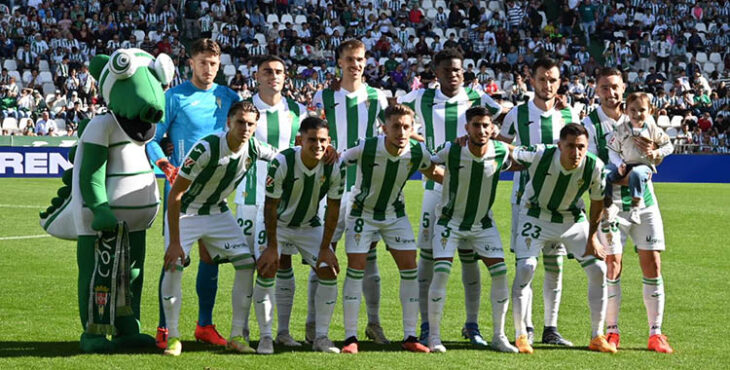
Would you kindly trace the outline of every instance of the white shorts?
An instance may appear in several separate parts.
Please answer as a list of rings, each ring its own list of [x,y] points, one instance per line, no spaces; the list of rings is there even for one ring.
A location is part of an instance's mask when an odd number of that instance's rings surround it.
[[[229,210],[223,213],[208,215],[181,215],[179,220],[180,238],[181,245],[186,255],[190,255],[190,251],[195,241],[202,240],[213,261],[217,263],[231,262],[236,266],[253,265],[254,262],[245,239],[240,232],[235,219]],[[165,250],[169,245],[169,226],[165,223]]]
[[[512,219],[511,230],[510,249],[513,253],[517,242],[517,238],[521,231],[519,217],[520,217],[521,209],[520,205],[512,204]],[[564,245],[560,243],[550,243],[544,247],[542,251],[544,256],[564,256],[568,254]]]
[[[422,203],[422,210],[419,225],[418,241],[417,246],[420,249],[424,249],[428,250],[432,249],[432,240],[434,233],[434,226],[437,220],[436,214],[440,205],[442,193],[440,190],[424,190],[424,193]]]
[[[381,221],[376,221],[369,217],[357,217],[347,216],[346,227],[345,231],[346,253],[368,253],[371,244],[378,241],[382,238],[388,247],[395,250],[417,250],[415,239],[408,217],[403,217]]]
[[[599,239],[604,246],[607,255],[617,255],[623,253],[623,246],[626,244],[627,236],[630,236],[637,250],[658,251],[665,251],[665,245],[663,223],[659,208],[655,205],[640,210],[641,224],[633,224],[628,221],[628,212],[620,212],[618,216],[618,222],[607,230],[603,229],[599,230]]]
[[[318,258],[320,245],[324,230],[323,226],[313,227],[309,227],[291,228],[279,225],[277,228],[278,251],[280,256],[285,251],[293,251],[301,254],[303,262],[310,266],[314,267]],[[268,245],[261,244],[256,248],[255,257],[257,261]]]
[[[504,258],[504,253],[499,233],[496,227],[492,227],[476,231],[461,231],[455,228],[439,225],[434,225],[433,252],[433,258],[453,258],[457,249],[467,250],[471,249],[483,258]]]
[[[545,247],[550,248],[562,244],[577,260],[582,261],[593,258],[589,256],[583,257],[588,237],[589,227],[588,221],[584,221],[575,223],[570,222],[566,223],[553,223],[535,218],[522,213],[520,215],[518,226],[519,233],[516,238],[515,253],[517,259],[532,257],[538,257]]]
[[[263,208],[255,205],[237,205],[236,214],[237,222],[250,248],[250,253],[258,259],[258,255],[256,251],[258,246],[266,246],[266,232],[263,212]],[[281,249],[282,253],[290,255],[296,254],[297,252],[296,248],[286,248]]]

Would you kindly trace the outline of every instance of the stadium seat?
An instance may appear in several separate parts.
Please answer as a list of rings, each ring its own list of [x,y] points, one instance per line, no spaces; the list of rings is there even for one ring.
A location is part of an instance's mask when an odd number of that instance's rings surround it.
[[[2,129],[4,129],[8,130],[12,133],[16,133],[20,130],[18,125],[18,121],[14,118],[10,117],[7,117],[3,120],[2,125]]]
[[[490,1],[488,7],[488,9],[492,11],[492,12],[496,12],[504,9],[501,2],[497,1]]]
[[[286,24],[287,22],[292,23],[294,23],[294,20],[291,14],[283,14],[281,18],[281,22],[282,24]]]
[[[625,39],[625,36],[623,32],[621,31],[615,31],[613,34],[614,37],[618,39]]]
[[[701,64],[704,63],[706,63],[708,61],[708,57],[706,53],[702,52],[697,52],[696,57],[696,61]]]
[[[463,68],[465,69],[470,65],[471,65],[476,69],[477,67],[476,62],[472,59],[471,59],[468,58],[463,60]]]
[[[699,22],[695,24],[695,28],[698,32],[705,33],[707,32],[707,28],[705,24],[703,22]]]
[[[297,15],[294,20],[294,23],[298,24],[302,24],[307,22],[307,17],[304,15],[303,15],[299,14],[301,15]]]
[[[670,122],[670,126],[675,128],[679,128],[682,126],[683,118],[683,117],[679,115],[674,115],[676,116],[673,116]]]
[[[256,33],[254,37],[257,41],[258,40],[260,45],[266,45],[266,38],[264,34],[260,33]]]
[[[393,95],[392,91],[388,89],[383,89],[385,90],[382,90],[384,94],[386,97],[387,98],[392,98],[393,96]]]
[[[224,65],[228,65],[232,64],[232,62],[231,55],[226,53],[222,53],[220,59],[220,64],[226,66]]]
[[[538,13],[541,17],[542,18],[541,25],[541,29],[542,29],[547,26],[547,17],[545,12],[543,11],[538,11]]]
[[[432,31],[437,35],[439,36],[442,42],[445,41],[444,32],[442,28],[434,28]]]
[[[506,92],[510,91],[512,86],[513,86],[513,82],[507,80],[502,83],[502,89]]]
[[[14,71],[17,70],[17,64],[16,60],[12,58],[9,58],[5,60],[2,66],[10,71]]]
[[[658,117],[657,121],[657,125],[662,128],[666,128],[671,126],[671,122],[669,117],[665,115],[662,115]]]
[[[407,59],[407,61],[409,65],[416,64],[417,62],[417,58],[413,57],[411,57]]]
[[[55,91],[56,89],[54,84],[52,83],[43,83],[42,88],[43,94],[47,95],[55,93]]]
[[[457,29],[453,28],[448,28],[445,32],[445,36],[447,40],[449,38],[451,34],[455,34],[458,41],[459,36],[459,32]]]
[[[147,35],[151,41],[158,42],[161,38],[161,36],[154,30],[150,30],[152,31],[149,31],[148,35]]]
[[[433,0],[423,0],[421,6],[424,10],[434,9],[434,5],[432,1]]]
[[[704,62],[703,70],[704,72],[709,74],[715,71],[715,64],[714,64],[710,62],[706,62],[705,64]]]
[[[301,65],[297,67],[297,72],[298,74],[303,72],[303,71],[307,69],[307,66],[303,66]]]
[[[22,75],[23,82],[24,82],[32,77],[31,72],[30,70],[25,70]]]
[[[46,83],[52,83],[53,81],[53,76],[50,71],[43,71],[39,73],[39,75],[40,81],[45,84]]]
[[[665,129],[666,133],[669,137],[672,140],[676,139],[678,132],[679,131],[675,128],[673,127],[669,127]]]
[[[44,99],[47,104],[51,102],[55,97],[55,93],[51,93],[45,94],[44,92],[45,99]]]
[[[720,53],[714,52],[712,53],[711,53],[709,57],[709,61],[715,64],[719,64],[722,63],[722,57]]]
[[[50,71],[50,66],[48,61],[46,60],[40,60],[39,63],[39,71],[41,72],[46,71]]]
[[[141,30],[134,30],[133,33],[135,36],[137,41],[141,41],[144,40],[145,34],[146,36],[145,31]]]
[[[431,46],[435,40],[433,39],[435,38],[427,37],[426,36],[425,40],[427,44],[429,47],[430,50]]]
[[[380,59],[379,57],[378,64],[380,65],[384,65],[388,60],[388,58],[386,57],[381,57]]]
[[[224,75],[229,76],[227,77],[233,76],[237,73],[236,72],[235,66],[233,66],[232,64],[228,64],[224,66],[224,71],[223,69]]]
[[[417,36],[417,34],[416,30],[412,27],[408,27],[406,30],[409,36]]]
[[[448,10],[449,8],[444,0],[437,0],[434,4],[434,6],[437,10],[439,7],[443,7],[444,10]]]
[[[638,73],[632,71],[628,73],[628,81],[626,82],[632,83],[637,79],[638,75]]]
[[[431,9],[426,10],[426,16],[427,18],[432,20],[435,19],[435,18],[438,13],[436,9],[431,8]]]
[[[408,93],[405,90],[401,89],[397,89],[395,95],[395,97],[400,97],[405,95]]]
[[[277,15],[278,14],[271,13],[273,14],[269,14],[266,19],[268,24],[279,23],[279,19]]]
[[[10,70],[8,73],[9,76],[15,77],[16,81],[16,84],[20,87],[24,86],[24,82],[21,78],[20,72],[16,70]]]

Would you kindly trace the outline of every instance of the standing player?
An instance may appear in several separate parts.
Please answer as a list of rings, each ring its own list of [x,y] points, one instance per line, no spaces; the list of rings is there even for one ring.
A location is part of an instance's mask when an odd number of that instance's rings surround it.
[[[365,53],[365,45],[359,40],[351,39],[341,43],[337,51],[337,62],[342,71],[342,77],[339,90],[328,88],[317,92],[313,98],[312,105],[323,107],[330,130],[332,145],[340,153],[356,145],[359,139],[376,136],[380,130],[378,120],[383,121],[383,112],[388,105],[385,95],[381,90],[373,88],[363,82],[363,74],[366,62]],[[378,240],[374,240],[371,250],[368,254],[363,285],[368,315],[368,324],[366,328],[366,336],[379,344],[389,343],[383,332],[379,317],[380,289],[380,277],[377,264],[375,245]],[[350,167],[347,171],[347,176],[338,225],[332,240],[334,250],[345,229],[345,208],[349,198],[349,191],[355,183],[355,169]],[[316,289],[316,276],[313,271],[310,277],[309,304],[307,322],[307,340],[311,342],[314,326],[314,293]]]
[[[266,143],[275,149],[282,150],[293,146],[302,119],[306,118],[306,108],[292,99],[281,95],[286,78],[286,62],[277,56],[266,56],[259,62],[256,77],[259,91],[249,100],[256,106],[260,113],[255,136],[259,141]],[[267,166],[264,162],[254,163],[254,169],[247,174],[246,179],[237,189],[235,199],[237,220],[253,254],[256,246],[265,245],[266,237],[263,208],[257,205],[264,204],[265,182]],[[288,346],[300,346],[301,344],[292,338],[289,331],[289,320],[293,303],[295,284],[291,263],[291,252],[284,248],[276,278],[276,291],[275,298],[278,316],[278,331],[275,342]],[[248,337],[248,321],[244,328],[244,337]]]
[[[517,353],[517,349],[509,343],[504,333],[504,321],[508,306],[509,292],[503,251],[499,233],[493,221],[491,207],[494,201],[500,172],[510,167],[508,144],[490,139],[497,130],[490,118],[491,112],[485,107],[471,107],[466,113],[467,147],[448,141],[432,158],[433,163],[445,164],[442,203],[437,212],[437,223],[434,227],[433,249],[434,266],[433,277],[428,296],[430,334],[429,345],[430,352],[446,352],[440,338],[440,324],[446,297],[446,288],[456,248],[471,248],[486,265],[492,279],[491,298],[494,335],[490,344],[493,349],[502,352]]]
[[[265,308],[272,309],[271,305],[264,307],[257,301],[264,300],[272,295],[271,281],[276,273],[279,262],[280,245],[298,249],[304,259],[316,272],[318,279],[315,301],[316,309],[316,337],[313,343],[313,349],[320,352],[339,353],[339,349],[332,343],[328,336],[329,327],[337,297],[337,274],[339,268],[335,254],[331,247],[331,239],[337,224],[340,206],[340,199],[343,193],[345,172],[338,164],[326,164],[323,159],[330,141],[327,123],[316,116],[303,119],[300,126],[301,146],[283,150],[271,163],[266,180],[266,197],[265,210],[267,239],[266,244],[260,245],[257,251],[258,275],[253,297],[257,302],[257,315],[262,334],[262,338],[258,349],[259,353],[273,353],[271,335],[271,314],[265,312]],[[318,213],[320,200],[326,196],[328,205],[323,227]]]
[[[612,223],[602,222],[598,237],[606,247],[607,281],[607,295],[606,326],[608,342],[619,348],[620,338],[618,322],[621,300],[620,278],[622,270],[622,261],[623,247],[629,234],[637,249],[643,276],[643,296],[650,327],[649,350],[671,354],[673,350],[666,338],[661,332],[664,304],[664,290],[661,275],[661,259],[660,254],[665,248],[663,225],[652,183],[648,181],[640,209],[641,224],[636,225],[627,222],[631,201],[631,196],[627,186],[615,187],[613,197],[614,203],[620,210],[617,221]],[[597,94],[600,98],[601,106],[592,112],[583,122],[589,132],[595,132],[597,140],[591,140],[589,150],[605,161],[609,160],[607,143],[616,126],[630,120],[622,109],[622,101],[625,88],[621,72],[613,68],[604,68],[597,76]],[[647,146],[644,150],[653,150]],[[652,119],[650,115],[647,120]]]
[[[170,188],[178,169],[183,163],[184,156],[193,146],[196,141],[209,134],[225,131],[227,115],[232,105],[240,99],[236,93],[227,87],[215,84],[213,81],[219,69],[221,51],[219,46],[215,41],[208,39],[199,39],[191,45],[190,66],[192,70],[192,79],[166,91],[166,105],[165,120],[159,124],[154,140],[147,145],[147,152],[149,157],[165,174],[167,178],[165,185],[165,205]],[[216,345],[226,345],[226,341],[217,331],[212,321],[212,315],[217,289],[218,266],[211,258],[203,243],[199,243],[200,260],[196,283],[196,290],[199,300],[198,322],[194,333],[197,340]],[[168,333],[160,294],[159,309],[160,315],[156,339],[158,347],[165,349]],[[173,146],[173,156],[168,160],[159,144],[166,134]]]
[[[560,70],[557,61],[543,57],[533,64],[531,77],[536,96],[531,100],[515,107],[505,116],[498,139],[519,146],[530,146],[538,144],[553,144],[557,142],[560,130],[567,124],[579,122],[578,116],[569,108],[560,110],[555,107],[558,103],[557,93],[560,86]],[[572,346],[571,342],[563,338],[557,330],[559,305],[561,297],[563,261],[566,250],[562,245],[556,244],[543,249],[545,274],[543,290],[544,306],[544,328],[542,336],[542,343],[568,346]],[[512,210],[511,248],[514,252],[516,239],[519,233],[518,226],[518,218],[522,198],[530,174],[526,171],[514,174],[513,183]],[[533,342],[534,328],[532,321],[532,289],[529,285],[527,292],[527,312],[520,315],[525,321],[529,343]],[[515,327],[519,327],[517,312],[513,310]],[[515,285],[513,285],[513,296],[515,293]]]
[[[256,159],[272,160],[277,153],[253,138],[259,114],[258,110],[249,102],[237,102],[231,108],[228,115],[228,131],[209,135],[198,141],[188,153],[170,192],[165,238],[166,248],[164,269],[161,290],[169,335],[165,355],[179,356],[182,348],[178,326],[182,295],[182,275],[184,261],[195,241],[202,239],[214,262],[230,261],[236,270],[232,294],[233,309],[231,335],[226,347],[239,352],[250,352],[250,348],[243,338],[243,324],[245,308],[250,305],[254,261],[250,254],[246,241],[236,225],[236,221],[225,200],[236,188]]]
[[[467,134],[464,129],[466,122],[465,111],[474,106],[486,106],[493,121],[502,113],[502,107],[482,92],[464,87],[463,56],[454,49],[449,48],[437,53],[433,60],[434,70],[441,86],[437,89],[427,88],[420,89],[398,98],[398,102],[406,105],[415,111],[421,122],[419,129],[419,139],[424,140],[428,149],[432,151],[443,144]],[[441,200],[441,186],[428,179],[424,185],[425,189],[422,205],[422,212],[418,243],[420,254],[418,273],[421,326],[420,340],[426,344],[429,331],[428,316],[428,294],[432,279],[434,262],[431,242],[437,205]],[[467,248],[459,251],[459,256],[462,263],[462,280],[465,291],[466,323],[461,333],[475,345],[487,346],[478,329],[478,314],[480,302],[481,282],[477,257],[472,249]]]
[[[532,353],[533,349],[528,340],[524,317],[527,311],[527,292],[534,274],[540,252],[546,245],[561,243],[577,258],[586,273],[588,282],[588,298],[591,315],[592,339],[588,348],[595,351],[616,353],[616,348],[607,342],[603,331],[606,303],[606,266],[602,260],[605,255],[597,236],[599,219],[603,208],[603,163],[588,150],[588,133],[581,124],[571,123],[560,129],[558,145],[541,145],[515,148],[513,154],[514,160],[527,168],[529,179],[526,185],[518,221],[519,234],[516,239],[515,250],[517,262],[515,278],[512,289],[517,337],[515,345],[523,353]],[[586,190],[590,191],[591,204],[589,220],[586,219],[582,197]]]
[[[409,177],[419,169],[424,175],[441,181],[441,176],[430,158],[430,154],[424,144],[411,139],[414,112],[405,105],[397,104],[385,109],[384,136],[371,137],[361,141],[342,155],[342,165],[357,166],[356,182],[349,200],[345,234],[348,265],[343,291],[345,339],[342,353],[357,353],[359,349],[357,335],[358,320],[365,265],[372,243],[383,238],[400,272],[400,300],[402,305],[404,338],[402,348],[414,352],[429,352],[428,348],[417,341],[416,334],[418,297],[415,238],[406,213],[402,189]]]

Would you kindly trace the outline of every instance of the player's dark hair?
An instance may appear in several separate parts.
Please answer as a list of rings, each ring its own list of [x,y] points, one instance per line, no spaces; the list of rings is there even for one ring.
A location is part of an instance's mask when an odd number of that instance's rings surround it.
[[[588,132],[583,125],[576,123],[570,123],[563,127],[560,132],[560,140],[563,140],[567,138],[567,136],[575,136],[577,137],[583,135],[587,138],[589,138]]]
[[[230,108],[228,112],[228,118],[230,119],[234,117],[240,110],[244,113],[255,113],[257,122],[260,117],[260,113],[256,106],[250,101],[246,100],[247,101],[240,101],[233,104]]]
[[[190,51],[190,56],[193,57],[200,53],[205,52],[209,52],[217,56],[221,56],[221,51],[220,47],[217,42],[211,39],[207,38],[203,38],[196,40],[191,44]]]
[[[472,119],[478,117],[490,117],[491,119],[491,115],[488,109],[482,106],[477,106],[469,108],[466,112],[466,121],[467,123],[471,122]]]
[[[605,67],[600,69],[595,77],[595,80],[598,81],[602,78],[613,76],[617,76],[621,78],[623,81],[623,75],[621,71],[616,68],[610,67]]]
[[[299,134],[303,134],[310,130],[315,129],[313,130],[325,129],[329,130],[329,126],[326,120],[313,116],[309,116],[301,121],[299,129]]]
[[[280,56],[272,55],[267,55],[257,63],[257,68],[259,71],[264,63],[273,62],[277,62],[281,63],[284,67],[284,70],[286,73],[287,69],[287,65],[283,58],[278,57]]]
[[[452,48],[445,48],[439,52],[434,56],[433,63],[433,67],[435,68],[439,66],[441,62],[445,61],[449,61],[453,59],[457,59],[463,62],[464,58],[462,54],[456,49]]]
[[[397,116],[405,116],[408,115],[412,118],[416,117],[414,111],[409,107],[403,104],[395,104],[387,107],[384,112],[384,116],[386,123],[389,121],[390,117]]]
[[[554,68],[554,67],[560,69],[559,65],[557,60],[551,58],[545,57],[544,57],[535,61],[532,67],[532,75],[535,76],[539,68],[544,68],[542,69],[548,70]]]

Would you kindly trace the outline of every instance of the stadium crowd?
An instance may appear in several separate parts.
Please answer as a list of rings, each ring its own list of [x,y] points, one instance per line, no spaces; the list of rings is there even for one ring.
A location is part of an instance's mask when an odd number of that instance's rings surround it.
[[[344,39],[357,38],[366,43],[368,62],[365,74],[368,85],[384,89],[389,96],[400,96],[419,86],[437,84],[430,65],[432,55],[444,48],[455,48],[465,55],[465,84],[483,90],[507,107],[528,99],[533,94],[528,71],[532,62],[546,54],[562,61],[562,96],[585,117],[597,104],[594,74],[599,66],[617,67],[624,71],[629,91],[645,91],[651,94],[657,123],[666,130],[680,152],[727,152],[730,145],[730,91],[727,86],[730,61],[730,1],[592,0],[513,1],[356,0],[352,2],[309,0],[194,0],[78,1],[20,0],[11,8],[0,3],[0,35],[2,135],[74,135],[77,123],[105,109],[95,82],[88,72],[88,61],[98,53],[110,53],[118,48],[138,47],[153,54],[168,53],[177,67],[176,85],[190,75],[185,45],[192,39],[209,36],[219,43],[223,51],[220,81],[247,98],[256,92],[256,60],[267,54],[280,56],[290,64],[286,95],[310,106],[314,92],[328,86],[338,75],[334,62],[334,50]]]

